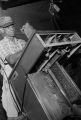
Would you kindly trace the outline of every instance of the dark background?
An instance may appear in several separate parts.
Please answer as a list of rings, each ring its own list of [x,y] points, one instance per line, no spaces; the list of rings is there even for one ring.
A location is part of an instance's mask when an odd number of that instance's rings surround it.
[[[3,11],[2,15],[4,14],[12,16],[16,24],[16,28],[18,28],[22,26],[27,20],[37,29],[42,30],[46,30],[50,29],[48,30],[54,29],[54,30],[58,29],[65,30],[75,30],[80,36],[81,34],[81,4],[80,0],[63,0],[61,1],[63,2],[59,3],[60,0],[53,0],[53,2],[55,2],[60,8],[60,12],[58,13],[55,12],[54,17],[49,13],[49,9],[50,3],[51,0],[8,0],[8,2],[1,2],[1,6],[4,12]],[[59,27],[59,28],[56,27],[56,23],[58,23]]]
[[[81,1],[79,0],[63,0],[63,3],[61,4],[60,19],[60,23],[61,29],[71,29],[76,31],[80,34],[78,35],[81,35]]]

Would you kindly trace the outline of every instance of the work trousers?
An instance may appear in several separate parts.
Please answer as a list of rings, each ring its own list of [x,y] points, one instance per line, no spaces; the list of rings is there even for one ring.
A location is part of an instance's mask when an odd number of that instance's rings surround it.
[[[1,73],[0,74],[0,120],[7,120],[7,115],[5,109],[3,108],[2,101],[2,91],[3,81],[3,77]]]

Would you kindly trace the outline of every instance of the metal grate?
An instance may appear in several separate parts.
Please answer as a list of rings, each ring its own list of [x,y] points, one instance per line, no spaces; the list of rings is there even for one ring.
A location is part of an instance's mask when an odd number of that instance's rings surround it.
[[[53,64],[50,69],[51,69],[51,70],[56,78],[60,84],[62,88],[66,94],[66,95],[71,102],[73,102],[77,100],[80,95],[77,89],[75,84],[72,80],[68,75],[64,69],[62,68],[61,67],[58,62],[57,62]]]

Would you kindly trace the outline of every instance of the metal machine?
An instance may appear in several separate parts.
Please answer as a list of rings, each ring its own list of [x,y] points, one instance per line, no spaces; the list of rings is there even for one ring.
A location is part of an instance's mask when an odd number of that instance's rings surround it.
[[[9,78],[9,82],[10,86],[13,90],[17,101],[17,105],[19,106],[20,112],[26,112],[30,120],[61,120],[65,117],[71,114],[72,110],[72,104],[78,102],[76,101],[81,101],[81,93],[80,89],[75,82],[68,73],[64,67],[64,63],[73,55],[75,54],[77,50],[81,47],[81,39],[77,33],[76,32],[68,31],[36,31],[38,32],[34,33],[29,42],[26,46],[25,50],[24,50],[22,55],[17,63],[14,68]]]

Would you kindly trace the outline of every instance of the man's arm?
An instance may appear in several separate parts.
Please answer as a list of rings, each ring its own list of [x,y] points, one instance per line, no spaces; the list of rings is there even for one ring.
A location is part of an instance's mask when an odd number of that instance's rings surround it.
[[[19,59],[22,54],[23,51],[20,51],[16,53],[8,56],[7,55],[6,59],[8,62],[8,63],[12,64],[16,63],[18,59]]]
[[[15,64],[22,54],[22,53],[24,50],[26,43],[24,40],[18,39],[17,43],[16,43],[17,45],[19,41],[19,45],[21,45],[22,46],[22,50],[19,51],[13,54],[7,56],[6,59],[8,62],[9,63],[13,65],[14,64]],[[16,42],[16,41],[15,40],[15,42]],[[19,47],[20,47],[21,46],[19,46]]]

